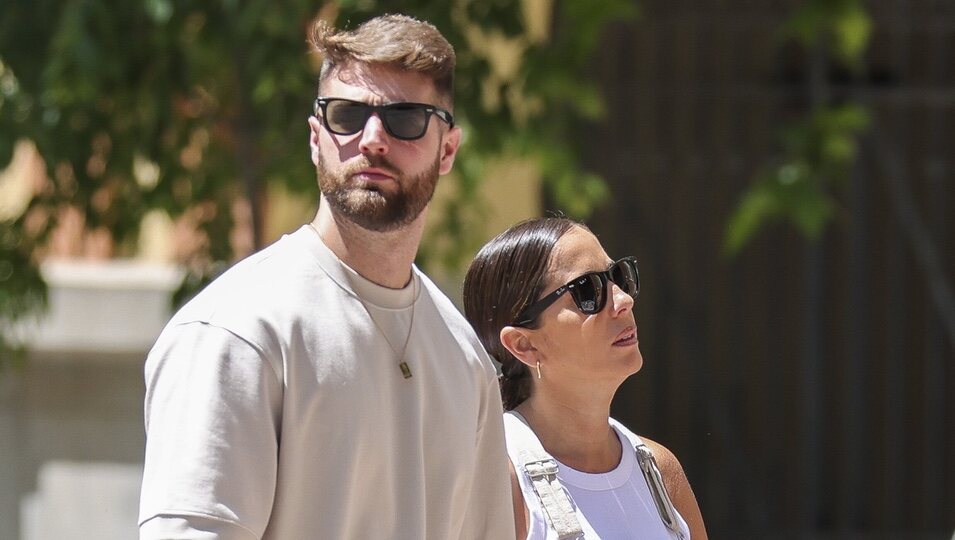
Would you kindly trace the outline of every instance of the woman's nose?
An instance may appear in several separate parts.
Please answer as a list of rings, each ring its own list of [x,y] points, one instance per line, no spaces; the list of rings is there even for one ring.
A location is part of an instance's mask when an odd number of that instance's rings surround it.
[[[610,282],[611,287],[610,291],[612,304],[613,314],[614,317],[618,316],[632,309],[634,304],[634,299],[617,285],[614,283]]]

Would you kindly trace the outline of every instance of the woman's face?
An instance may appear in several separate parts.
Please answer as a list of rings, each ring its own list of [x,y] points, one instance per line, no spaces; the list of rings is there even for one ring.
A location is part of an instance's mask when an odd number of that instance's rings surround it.
[[[567,383],[573,380],[588,381],[603,380],[617,384],[641,368],[643,361],[640,351],[633,309],[634,300],[615,284],[609,284],[607,302],[600,312],[590,315],[582,313],[577,307],[571,294],[564,294],[540,315],[536,335],[536,347],[543,356],[542,368],[545,378],[552,376],[566,377]],[[575,226],[560,238],[552,253],[543,291],[546,295],[584,273],[606,270],[612,261],[593,234]]]

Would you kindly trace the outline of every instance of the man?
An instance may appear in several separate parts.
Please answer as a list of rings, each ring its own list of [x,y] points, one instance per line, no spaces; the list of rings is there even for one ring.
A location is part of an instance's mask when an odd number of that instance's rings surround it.
[[[461,135],[451,116],[454,50],[432,25],[403,16],[383,16],[345,32],[320,24],[313,29],[311,43],[324,57],[314,115],[309,119],[311,158],[317,168],[321,199],[315,220],[231,268],[173,317],[146,361],[146,459],[140,511],[141,538],[422,539],[514,537],[500,399],[493,366],[467,322],[444,295],[413,264],[436,180],[451,170]]]

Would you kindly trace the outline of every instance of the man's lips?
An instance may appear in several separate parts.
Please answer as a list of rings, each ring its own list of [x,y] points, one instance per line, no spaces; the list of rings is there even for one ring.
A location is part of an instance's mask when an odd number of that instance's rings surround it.
[[[618,335],[616,340],[613,343],[614,346],[628,346],[637,343],[637,332],[636,327],[630,326]]]
[[[377,168],[369,168],[365,169],[362,169],[354,173],[353,177],[372,182],[381,182],[394,180],[395,176],[386,170]]]

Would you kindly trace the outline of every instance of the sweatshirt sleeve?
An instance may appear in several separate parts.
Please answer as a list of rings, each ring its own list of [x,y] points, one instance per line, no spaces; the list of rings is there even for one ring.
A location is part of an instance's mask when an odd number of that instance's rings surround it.
[[[275,492],[279,428],[281,420],[282,388],[280,375],[261,348],[223,328],[201,322],[191,322],[167,328],[147,358],[145,411],[146,451],[139,520],[141,538],[216,538],[244,540],[261,537],[269,521]]]
[[[471,501],[460,539],[513,539],[515,535],[514,518],[507,457],[504,438],[503,411],[499,387],[492,371],[491,379],[486,381],[479,425],[481,426],[477,436],[477,456]]]

